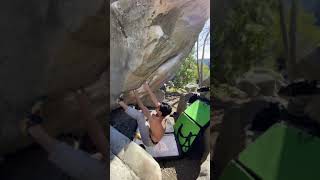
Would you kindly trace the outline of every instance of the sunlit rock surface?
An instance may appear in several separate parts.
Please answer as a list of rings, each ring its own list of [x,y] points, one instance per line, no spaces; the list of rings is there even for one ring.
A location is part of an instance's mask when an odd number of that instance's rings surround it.
[[[173,77],[182,61],[190,52],[209,15],[210,0],[173,0],[150,0],[152,1],[142,0],[135,1],[129,0],[111,1],[110,16],[110,34],[110,47],[111,83],[110,81],[111,109],[116,107],[115,99],[123,92],[127,92],[130,90],[139,88],[147,80],[153,89],[157,89],[167,80]],[[142,89],[140,89],[141,94],[144,94]]]

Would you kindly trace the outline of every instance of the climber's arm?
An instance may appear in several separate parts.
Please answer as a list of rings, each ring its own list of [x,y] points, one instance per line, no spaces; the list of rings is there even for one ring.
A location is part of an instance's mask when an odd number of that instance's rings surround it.
[[[144,88],[148,93],[152,101],[156,107],[160,106],[160,103],[155,95],[152,91],[147,83],[144,83],[143,88],[144,86]]]
[[[140,98],[136,93],[134,90],[133,93],[138,105],[142,111],[143,113],[147,118],[149,120],[151,119],[151,115],[149,109],[143,105],[143,104]]]
[[[122,101],[118,101],[118,103],[126,112],[128,108],[128,107],[129,106]]]

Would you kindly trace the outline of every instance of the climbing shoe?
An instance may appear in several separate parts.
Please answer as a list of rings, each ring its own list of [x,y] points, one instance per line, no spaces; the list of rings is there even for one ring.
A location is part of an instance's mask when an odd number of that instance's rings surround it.
[[[134,138],[141,140],[142,140],[140,132],[136,132]]]

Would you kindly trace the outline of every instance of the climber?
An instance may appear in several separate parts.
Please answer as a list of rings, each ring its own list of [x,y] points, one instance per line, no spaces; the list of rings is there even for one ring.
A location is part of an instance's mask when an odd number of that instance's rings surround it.
[[[61,142],[54,138],[49,135],[42,126],[42,122],[44,121],[42,110],[42,106],[43,102],[38,102],[32,107],[31,114],[23,121],[22,126],[22,132],[26,135],[30,136],[42,147],[48,152],[49,160],[67,174],[75,179],[84,180],[90,180],[92,179],[103,180],[107,179],[106,166],[107,160],[106,161],[107,153],[107,140],[105,135],[97,120],[94,119],[94,116],[90,108],[90,103],[88,98],[83,91],[79,91],[76,98],[79,103],[81,112],[81,116],[84,124],[92,141],[95,145],[100,153],[100,159],[97,155],[95,158],[88,153],[74,148],[70,146],[63,142]]]
[[[172,110],[170,106],[166,103],[162,102],[162,103],[159,102],[147,83],[144,83],[143,87],[147,92],[149,95],[156,108],[156,113],[152,112],[151,114],[148,108],[144,106],[140,98],[137,94],[135,90],[131,92],[133,96],[134,96],[139,107],[142,111],[142,112],[139,111],[131,107],[130,107],[121,99],[118,100],[119,105],[123,108],[128,115],[137,120],[138,126],[141,136],[142,142],[147,146],[153,146],[157,144],[161,139],[163,136],[165,132],[166,126],[166,116],[170,114]]]

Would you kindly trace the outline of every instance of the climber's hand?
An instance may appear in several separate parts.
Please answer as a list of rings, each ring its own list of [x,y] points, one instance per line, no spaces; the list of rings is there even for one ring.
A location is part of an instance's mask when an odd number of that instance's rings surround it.
[[[120,96],[121,97],[117,98],[117,102],[116,100],[117,104],[119,104],[125,100],[123,98],[120,94]]]
[[[116,100],[117,105],[118,104],[121,102],[123,102],[123,100],[119,98]]]
[[[122,95],[121,94],[119,98],[117,98],[117,104],[118,104],[126,111],[128,109],[128,105],[125,103]]]
[[[150,89],[150,88],[147,82],[146,81],[143,85],[143,88],[146,90]]]

